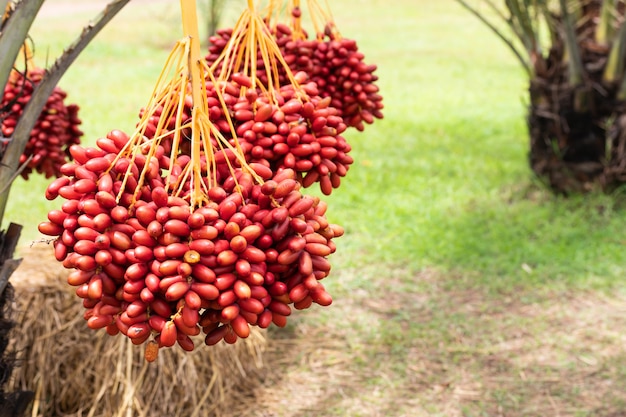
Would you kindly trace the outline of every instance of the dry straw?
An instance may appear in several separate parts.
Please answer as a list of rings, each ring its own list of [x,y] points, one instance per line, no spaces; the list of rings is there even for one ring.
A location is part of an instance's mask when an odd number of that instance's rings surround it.
[[[226,416],[231,404],[243,403],[259,382],[262,366],[262,355],[267,343],[264,331],[253,327],[250,336],[233,345],[203,346],[190,353],[178,348],[162,349],[156,362],[149,364],[143,359],[143,349],[133,345],[129,339],[121,336],[111,337],[104,330],[94,331],[88,328],[83,317],[84,309],[65,279],[67,272],[50,255],[50,248],[44,245],[24,253],[24,262],[12,277],[11,281],[15,288],[17,326],[12,339],[12,347],[18,351],[19,365],[15,370],[9,390],[35,390],[32,416],[53,417],[59,416],[118,417],[143,416]]]

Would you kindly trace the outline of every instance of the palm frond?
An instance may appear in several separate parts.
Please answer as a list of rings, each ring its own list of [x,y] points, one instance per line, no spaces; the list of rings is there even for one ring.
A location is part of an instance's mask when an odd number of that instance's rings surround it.
[[[603,81],[610,83],[615,82],[622,78],[624,74],[624,68],[626,56],[626,25],[622,24],[614,37],[607,64],[603,74]]]
[[[584,70],[576,32],[574,17],[569,11],[566,0],[560,0],[560,9],[563,22],[563,28],[564,34],[563,39],[565,43],[568,56],[569,72],[568,76],[570,85],[575,86],[582,83],[583,79]]]
[[[604,0],[601,7],[598,25],[597,26],[595,36],[595,40],[600,44],[606,45],[613,38],[615,31],[614,19],[613,17],[616,10],[617,0]]]
[[[469,4],[464,0],[455,0],[461,5],[473,14],[498,36],[511,50],[514,54],[522,66],[528,73],[528,74],[532,76],[533,68],[528,59],[524,58],[523,54],[518,49],[511,40],[504,35],[500,29],[490,21],[480,12]],[[511,25],[512,23],[507,19],[507,24]],[[512,27],[514,32],[516,32],[515,28]]]

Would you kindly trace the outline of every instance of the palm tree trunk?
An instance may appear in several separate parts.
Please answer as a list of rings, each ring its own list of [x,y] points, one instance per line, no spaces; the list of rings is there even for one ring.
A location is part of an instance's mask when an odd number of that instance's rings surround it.
[[[614,43],[612,49],[601,36],[599,41],[596,35],[597,23],[604,21],[600,17],[604,11],[600,0],[593,0],[582,3],[575,24],[570,13],[563,13],[559,24],[561,28],[561,41],[553,43],[546,62],[546,71],[531,78],[529,92],[531,98],[528,117],[530,140],[530,166],[540,178],[546,179],[552,189],[559,193],[582,192],[598,188],[608,192],[626,182],[626,150],[624,134],[626,126],[625,103],[619,96],[620,84],[614,81],[607,81],[605,71],[609,62],[615,59],[608,59],[621,46]],[[623,60],[624,56],[621,52],[617,58]],[[561,0],[561,5],[565,7],[565,1]],[[617,72],[624,73],[618,66]],[[619,80],[624,74],[617,74]]]

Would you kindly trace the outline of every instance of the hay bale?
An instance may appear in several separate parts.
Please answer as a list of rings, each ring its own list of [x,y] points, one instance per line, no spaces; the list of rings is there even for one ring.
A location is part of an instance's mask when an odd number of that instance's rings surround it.
[[[134,345],[124,336],[110,337],[104,330],[94,331],[88,328],[83,318],[84,308],[71,287],[65,281],[67,273],[50,255],[48,246],[23,252],[24,261],[11,279],[16,292],[15,297],[19,313],[12,347],[19,352],[21,363],[14,373],[11,389],[33,389],[35,395],[33,416],[107,416],[224,416],[229,404],[242,402],[259,382],[262,365],[262,353],[266,345],[265,331],[254,328],[250,337],[233,345],[220,344],[209,348],[199,341],[196,350],[190,354],[177,347],[160,350],[157,361],[149,365],[143,358],[143,348]]]

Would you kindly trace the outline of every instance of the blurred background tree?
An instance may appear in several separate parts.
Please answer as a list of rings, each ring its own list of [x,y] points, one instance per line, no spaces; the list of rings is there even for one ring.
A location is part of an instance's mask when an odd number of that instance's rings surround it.
[[[489,0],[456,0],[487,25],[513,52],[529,75],[529,93],[528,124],[530,139],[529,159],[532,170],[557,193],[583,192],[598,189],[609,192],[626,183],[626,26],[624,22],[625,5],[623,0],[504,0],[500,2]]]
[[[223,16],[223,12],[225,7],[225,0],[208,0],[208,4],[206,6],[208,10],[207,15],[207,31],[209,37],[214,34],[218,28],[218,27]]]

